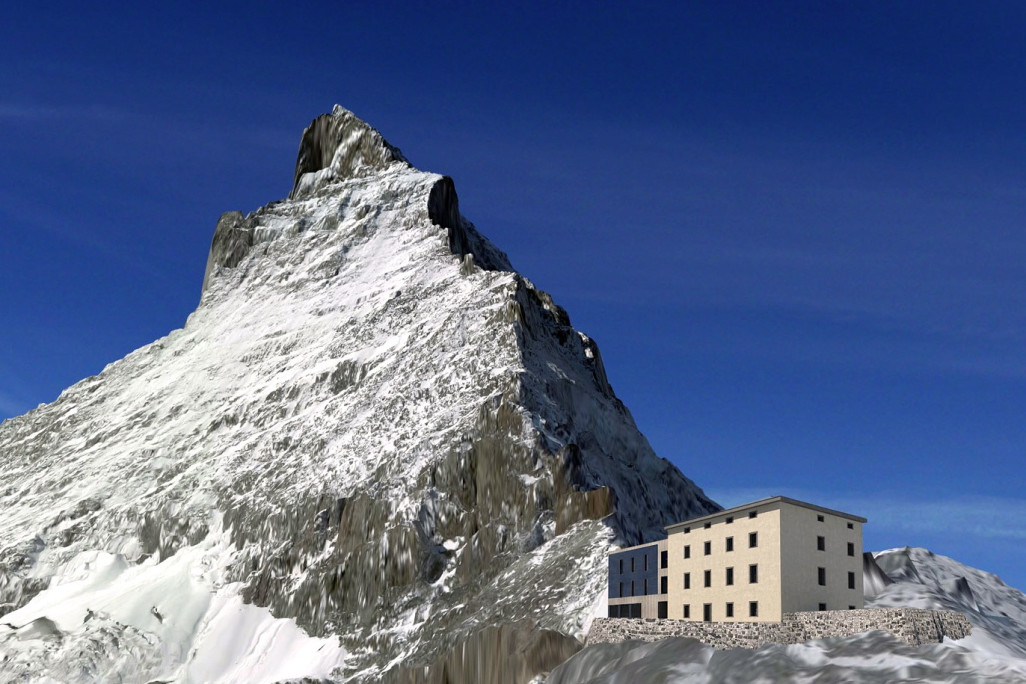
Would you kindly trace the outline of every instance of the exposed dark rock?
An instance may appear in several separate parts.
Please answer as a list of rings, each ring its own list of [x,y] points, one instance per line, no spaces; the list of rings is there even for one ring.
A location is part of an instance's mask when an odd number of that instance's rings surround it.
[[[520,622],[485,628],[470,635],[429,666],[414,668],[404,667],[389,672],[381,681],[385,684],[454,684],[458,683],[491,684],[525,684],[538,675],[547,673],[581,649],[581,643],[558,632],[539,628],[533,622]]]
[[[445,176],[433,185],[428,198],[428,213],[430,220],[448,231],[448,243],[450,251],[457,256],[473,255],[475,265],[486,270],[512,270],[508,258],[483,239],[470,222],[462,216],[459,210],[458,198],[453,180],[449,176]]]
[[[223,213],[216,226],[205,269],[202,290],[206,291],[211,277],[218,267],[232,268],[239,264],[248,253],[253,244],[253,232],[251,222],[238,211],[232,211]]]
[[[871,552],[863,552],[863,559],[864,595],[868,598],[872,598],[881,592],[886,586],[894,583],[894,580],[890,577],[880,568]]]
[[[317,116],[304,131],[302,136],[295,169],[293,187],[289,197],[296,197],[300,190],[300,182],[304,174],[318,172],[331,167],[333,179],[342,180],[352,177],[364,166],[369,170],[381,170],[396,162],[409,163],[398,148],[388,143],[378,131],[345,109],[336,105],[331,114]]]

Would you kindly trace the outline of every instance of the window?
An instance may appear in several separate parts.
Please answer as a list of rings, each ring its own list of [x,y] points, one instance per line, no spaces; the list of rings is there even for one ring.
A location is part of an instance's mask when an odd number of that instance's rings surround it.
[[[632,555],[631,560],[631,572],[633,573],[635,570],[635,559]]]
[[[734,567],[727,567],[725,573],[725,584],[728,586],[732,586],[734,583]]]
[[[619,574],[623,574],[624,571],[623,566],[623,558],[619,559]]]
[[[703,604],[703,620],[707,622],[712,622],[712,604]]]
[[[758,601],[750,601],[749,604],[749,617],[758,617]]]
[[[848,572],[848,589],[856,589],[856,578],[854,572]]]
[[[852,542],[848,542],[847,545],[847,555],[853,557],[855,554],[854,547],[854,543]]]
[[[707,555],[711,555],[711,541],[705,541],[704,544],[704,555],[709,556]]]
[[[704,570],[704,587],[711,587],[711,570]]]
[[[686,534],[690,533],[691,529],[690,527],[685,527],[683,532]]]
[[[668,566],[668,551],[663,550],[665,551],[661,551],[660,560],[660,567],[665,570]]]
[[[725,550],[728,552],[732,552],[734,549],[734,541],[733,537],[727,537],[725,541]]]
[[[826,585],[826,570],[822,567],[818,567],[818,583],[821,587]]]
[[[648,556],[646,553],[643,557],[643,571],[647,571],[648,569]]]
[[[664,601],[660,601],[657,605],[657,617],[660,619],[666,619],[668,616],[668,604]]]
[[[850,610],[854,610],[857,608],[853,605],[849,605],[848,608]]]
[[[821,611],[826,611],[827,607],[826,603],[819,603],[818,606],[818,610]]]
[[[825,551],[825,537],[821,536],[817,536],[817,551]]]
[[[711,525],[711,522],[708,522],[704,523],[704,529],[710,529]]]
[[[624,583],[620,581],[618,588],[618,593],[617,597],[623,597],[624,595]]]
[[[690,619],[690,605],[688,604],[684,604],[683,607],[683,618],[686,619]]]
[[[751,584],[758,583],[758,564],[751,564],[749,567],[749,583]]]
[[[725,616],[729,618],[734,617],[734,604],[731,602],[727,602],[725,608]]]
[[[660,578],[660,594],[668,594],[668,577],[664,576]]]
[[[646,578],[644,579],[643,580],[643,595],[648,595],[649,591],[648,586],[648,579]]]
[[[725,521],[726,524],[732,524],[734,520],[735,519],[731,516],[729,517],[727,517]]]
[[[691,556],[690,549],[690,545],[685,545],[684,548],[683,555],[684,559],[689,559]]]
[[[684,573],[683,580],[683,587],[685,590],[690,589],[691,584],[690,579],[690,573]]]
[[[854,529],[854,527],[853,523],[849,522],[848,524],[847,522],[847,529]]]
[[[631,582],[631,591],[630,595],[633,596],[635,595],[635,582],[633,579]]]
[[[753,519],[757,517],[757,511],[750,511],[748,517],[751,519]]]
[[[758,541],[757,532],[751,532],[749,535],[749,547],[754,548],[758,546]]]
[[[824,522],[824,516],[822,515],[817,515],[817,521],[820,522]]]

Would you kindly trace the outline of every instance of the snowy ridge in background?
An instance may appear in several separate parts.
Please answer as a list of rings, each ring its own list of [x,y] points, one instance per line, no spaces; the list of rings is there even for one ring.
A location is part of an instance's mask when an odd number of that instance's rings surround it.
[[[510,623],[548,632],[562,650],[578,648],[605,587],[605,556],[612,545],[652,539],[669,523],[718,508],[672,465],[656,456],[607,382],[596,344],[572,328],[565,312],[510,267],[506,258],[460,215],[452,180],[416,170],[373,129],[340,107],[305,130],[292,195],[245,216],[229,212],[218,222],[199,307],[183,327],[69,388],[55,402],[0,424],[0,625],[3,677],[64,680],[272,681],[299,676],[376,679],[422,669],[450,654],[501,662],[508,654],[469,653],[460,645],[481,630]],[[526,674],[553,665],[518,662]]]

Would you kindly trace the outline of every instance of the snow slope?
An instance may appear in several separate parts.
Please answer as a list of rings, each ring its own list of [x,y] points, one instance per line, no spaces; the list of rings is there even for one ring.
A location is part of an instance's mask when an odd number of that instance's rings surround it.
[[[952,559],[921,548],[906,548],[874,553],[875,562],[894,583],[867,595],[867,607],[882,607],[901,606],[953,610],[964,613],[973,625],[973,634],[958,642],[983,653],[1026,661],[1026,594],[1007,585],[996,575],[964,565]]]
[[[463,646],[480,631],[510,622],[552,631],[571,645],[585,633],[605,581],[605,555],[612,545],[653,539],[665,524],[719,508],[673,466],[655,455],[608,384],[596,344],[571,326],[566,312],[512,269],[506,257],[461,216],[452,179],[416,170],[373,129],[339,106],[304,130],[291,196],[246,215],[230,211],[217,223],[199,304],[184,326],[66,390],[55,402],[0,424],[0,624],[0,678],[72,681],[265,681],[300,676],[363,679],[418,677],[445,658],[489,658]],[[552,665],[538,660],[522,671],[540,671]]]

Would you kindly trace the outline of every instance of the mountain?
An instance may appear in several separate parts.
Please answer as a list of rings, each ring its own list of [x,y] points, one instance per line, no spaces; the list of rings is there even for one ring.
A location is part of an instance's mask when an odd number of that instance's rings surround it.
[[[995,657],[1022,660],[1023,680],[1026,680],[1026,596],[1019,590],[1007,585],[996,575],[964,565],[952,559],[921,548],[906,548],[874,553],[876,565],[891,579],[891,583],[867,593],[867,605],[873,607],[904,606],[958,611],[966,614],[973,626],[973,634],[960,642],[982,653],[988,653]]]
[[[613,544],[633,544],[659,537],[665,524],[720,509],[670,463],[656,456],[609,384],[596,343],[572,327],[566,311],[511,267],[508,258],[461,215],[453,179],[419,171],[376,130],[339,106],[303,131],[290,196],[249,213],[227,212],[216,225],[198,307],[183,327],[65,390],[55,402],[0,424],[0,678],[36,681],[273,681],[302,678],[360,681],[526,681],[577,651],[605,585],[605,555]]]
[[[883,631],[868,632],[849,637],[822,639],[796,645],[770,644],[758,649],[718,650],[692,639],[674,638],[652,643],[635,641],[588,646],[552,671],[545,684],[629,684],[652,681],[671,683],[780,681],[799,682],[943,682],[947,683],[992,682],[1020,683],[1026,681],[1026,594],[1007,585],[998,577],[921,548],[903,548],[867,555],[864,571],[867,608],[911,607],[961,611],[974,626],[968,638],[917,647],[909,646]]]

